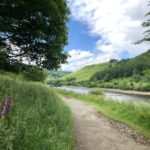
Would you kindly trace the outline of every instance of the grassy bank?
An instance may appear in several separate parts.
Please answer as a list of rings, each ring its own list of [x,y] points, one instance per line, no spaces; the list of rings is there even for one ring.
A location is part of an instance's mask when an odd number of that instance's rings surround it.
[[[71,92],[64,91],[62,90],[58,90],[59,93],[65,96],[69,97],[73,97],[88,103],[94,106],[97,110],[105,115],[110,118],[124,123],[128,125],[132,128],[136,130],[138,132],[144,135],[145,137],[150,138],[150,105],[148,106],[147,106],[143,104],[136,104],[122,103],[106,100],[105,99],[102,95],[96,95],[90,94],[84,95],[78,94]]]
[[[116,89],[129,90],[144,91],[150,91],[150,83],[148,77],[149,79],[150,75],[147,74],[147,78],[146,80],[146,75],[144,76],[143,74],[143,77],[137,77],[137,79],[134,77],[122,78],[114,79],[109,81],[105,81],[104,83],[104,81],[90,82],[82,83],[86,85],[85,86],[89,87],[93,87],[108,88]]]
[[[7,96],[11,96],[13,99],[13,103],[11,111],[4,117],[0,118],[0,149],[3,150],[62,150],[72,150],[73,141],[72,134],[72,122],[70,110],[64,104],[57,96],[54,91],[43,85],[39,83],[26,82],[22,82],[18,80],[13,80],[12,78],[6,77],[0,75],[0,102]]]

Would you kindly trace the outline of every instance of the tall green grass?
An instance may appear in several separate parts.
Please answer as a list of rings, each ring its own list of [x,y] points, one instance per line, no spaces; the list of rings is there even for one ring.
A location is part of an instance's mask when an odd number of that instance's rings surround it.
[[[0,150],[72,150],[73,143],[72,130],[72,122],[70,110],[64,104],[58,97],[52,89],[50,89],[44,85],[37,83],[22,82],[8,77],[0,76],[0,101],[7,96],[11,96],[13,99],[13,104],[11,112],[4,118],[0,118]]]
[[[88,103],[92,105],[100,112],[114,120],[120,121],[128,125],[132,128],[136,130],[140,133],[144,135],[145,137],[150,138],[150,105],[146,105],[143,103],[138,104],[128,103],[118,102],[110,100],[106,100],[104,96],[100,95],[86,94],[86,95],[74,93],[75,92],[69,92],[62,90],[58,90],[59,93],[65,96],[69,97],[73,97],[79,100],[81,100]]]
[[[0,77],[5,77],[10,78],[14,80],[16,80],[27,81],[23,75],[24,74],[19,73],[21,74],[17,73],[19,74],[16,73],[8,72],[1,70],[0,71]]]

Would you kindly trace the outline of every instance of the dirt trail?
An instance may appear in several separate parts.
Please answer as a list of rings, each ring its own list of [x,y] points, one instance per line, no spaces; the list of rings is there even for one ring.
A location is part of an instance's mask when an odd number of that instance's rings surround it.
[[[77,100],[64,98],[64,100],[72,110],[74,117],[75,130],[76,142],[76,146],[75,150],[150,150],[150,146],[143,145],[138,143],[136,143],[134,139],[123,134],[116,129],[118,128],[113,127],[109,121],[105,117],[98,115],[98,114],[95,110],[95,109],[88,105],[83,102]]]

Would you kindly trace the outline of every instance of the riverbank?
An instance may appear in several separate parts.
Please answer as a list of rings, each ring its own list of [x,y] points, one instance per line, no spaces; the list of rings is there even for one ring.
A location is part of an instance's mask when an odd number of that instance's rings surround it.
[[[61,86],[63,87],[58,87],[59,89],[63,89],[68,91],[72,91],[76,93],[83,94],[95,93],[96,94],[102,94],[108,99],[114,100],[115,101],[132,102],[138,102],[138,103],[142,102],[150,104],[150,97],[149,95],[150,93],[146,92],[133,91],[133,93],[132,95],[132,91],[128,91],[115,89],[109,89],[93,88],[84,87],[74,86]]]
[[[148,138],[150,138],[150,105],[134,104],[119,102],[105,100],[105,98],[101,95],[83,94],[78,94],[70,91],[58,90],[59,93],[66,97],[73,97],[85,102],[93,106],[97,109],[97,111],[102,113],[108,117],[112,119],[126,124],[137,131],[139,133],[143,135]]]
[[[77,150],[125,150],[149,150],[150,148],[150,144],[147,143],[143,138],[143,137],[136,134],[135,131],[129,128],[125,125],[121,123],[112,120],[97,112],[95,108],[93,106],[89,105],[86,103],[75,98],[70,98],[62,96],[61,96],[64,101],[70,108],[73,114],[74,122],[75,139],[76,143],[75,148]]]
[[[128,90],[115,89],[111,89],[107,88],[109,89],[105,88],[100,88],[102,91],[106,91],[118,93],[131,95],[142,96],[146,96],[150,97],[150,92],[146,91],[142,91]]]
[[[80,94],[80,90],[78,90],[78,88],[85,92],[86,93],[88,93],[93,90],[97,90],[98,92],[98,90],[102,91],[111,92],[117,93],[130,95],[141,96],[145,96],[150,97],[150,91],[143,91],[129,90],[116,89],[110,88],[103,88],[91,87],[93,88],[78,86],[62,86],[62,88],[63,90],[65,87],[66,90],[73,89],[75,91],[79,92]],[[61,86],[59,87],[60,89],[61,87]]]

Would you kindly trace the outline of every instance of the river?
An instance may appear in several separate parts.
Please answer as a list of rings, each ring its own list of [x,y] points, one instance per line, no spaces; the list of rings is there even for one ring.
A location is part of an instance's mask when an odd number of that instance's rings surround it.
[[[102,89],[103,93],[107,99],[110,99],[116,101],[131,102],[142,102],[146,103],[145,102],[150,104],[150,92],[145,92],[143,95],[142,93],[144,92],[137,92],[133,91],[133,95],[131,90],[130,92],[120,90],[106,89]],[[83,94],[87,94],[89,93],[94,89],[85,87],[68,86],[61,86],[63,87],[58,87],[60,88],[68,91],[72,91],[76,93]]]

